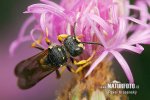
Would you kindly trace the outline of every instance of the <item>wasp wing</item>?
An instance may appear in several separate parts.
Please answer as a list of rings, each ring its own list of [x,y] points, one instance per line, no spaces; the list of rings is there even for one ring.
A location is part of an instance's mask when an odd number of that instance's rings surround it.
[[[26,89],[30,88],[40,81],[42,79],[57,69],[58,69],[58,67],[48,66],[47,64],[46,68],[42,68],[42,66],[40,62],[40,60],[44,57],[48,55],[48,50],[46,50],[38,54],[27,59],[22,61],[17,65],[15,69],[15,73],[18,78],[18,84],[21,89]]]

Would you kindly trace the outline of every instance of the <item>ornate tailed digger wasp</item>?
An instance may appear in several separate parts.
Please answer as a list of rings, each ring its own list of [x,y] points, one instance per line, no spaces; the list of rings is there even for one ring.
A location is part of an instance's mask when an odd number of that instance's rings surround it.
[[[78,37],[78,36],[75,35],[75,23],[74,25],[74,35],[72,36],[73,35],[62,34],[58,36],[58,40],[60,41],[62,45],[56,45],[50,42],[50,41],[47,37],[45,40],[49,47],[45,50],[42,48],[37,46],[33,46],[43,51],[29,58],[22,61],[18,64],[17,65],[15,69],[15,73],[18,78],[18,84],[21,89],[26,89],[30,88],[40,81],[42,79],[53,72],[56,71],[56,74],[58,78],[61,75],[58,69],[61,67],[65,67],[66,68],[70,71],[76,73],[77,73],[80,71],[89,64],[90,61],[93,57],[95,53],[94,53],[86,60],[82,60],[78,62],[74,63],[73,64],[74,57],[79,56],[83,53],[84,48],[84,44],[92,44],[101,45],[100,43],[94,42],[81,42]],[[74,69],[73,71],[72,66],[79,66],[75,71]],[[73,63],[70,63],[71,62]]]

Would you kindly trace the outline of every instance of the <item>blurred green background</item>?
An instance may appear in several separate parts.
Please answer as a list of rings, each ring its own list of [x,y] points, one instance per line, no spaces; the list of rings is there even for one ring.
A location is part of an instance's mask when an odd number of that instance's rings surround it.
[[[8,48],[11,42],[16,38],[21,25],[22,25],[23,21],[28,17],[28,14],[24,14],[21,12],[25,11],[27,6],[33,3],[35,3],[40,2],[37,0],[1,0],[0,5],[0,47],[1,45],[0,54],[1,59],[3,59],[2,53],[3,55],[7,54],[8,56]],[[140,87],[139,91],[138,89],[138,93],[135,97],[135,95],[130,95],[130,100],[149,100],[150,96],[150,57],[150,46],[144,46],[145,50],[144,51],[141,55],[139,55],[132,53],[123,53],[123,55],[127,61],[130,66],[134,76],[136,84],[138,84]],[[126,80],[126,77],[120,66],[116,63],[115,62],[115,67],[118,69],[116,73],[121,76],[117,76],[122,80]],[[0,62],[0,68],[2,65],[3,60],[0,61]],[[0,81],[0,85],[4,84],[6,84],[1,81]],[[11,33],[10,29],[11,29],[15,30]],[[2,88],[1,90],[0,88],[0,93],[3,92]],[[134,0],[131,0],[132,4],[134,3]],[[0,96],[0,100],[2,100],[1,98],[1,94]],[[54,84],[53,84],[54,86],[56,85]],[[5,61],[8,62],[10,61]],[[7,67],[6,65],[5,67]],[[1,80],[1,77],[0,79]]]

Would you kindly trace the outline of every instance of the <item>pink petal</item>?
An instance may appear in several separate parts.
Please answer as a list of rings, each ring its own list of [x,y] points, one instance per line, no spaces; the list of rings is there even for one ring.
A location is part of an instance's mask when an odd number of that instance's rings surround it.
[[[34,37],[37,37],[33,34],[37,34],[37,35],[39,34],[34,32],[38,29],[32,29],[30,33],[32,40],[39,46],[45,49],[46,47],[43,45],[38,43],[36,38]],[[42,32],[41,34],[43,35]],[[40,38],[39,36],[38,38]]]
[[[24,36],[25,34],[25,32],[31,23],[35,20],[34,16],[30,16],[23,24],[19,32],[19,35],[17,39],[11,43],[9,50],[9,53],[13,56],[14,53],[16,49],[21,43],[31,40],[31,37],[29,36]]]
[[[117,17],[118,13],[118,6],[114,4],[112,4],[112,10],[111,15],[112,13],[112,19],[111,19],[113,22],[113,24],[118,24],[118,15]]]
[[[127,19],[132,21],[145,27],[149,28],[150,26],[144,22],[135,18],[131,17],[126,17]]]
[[[85,7],[83,13],[86,14],[92,9],[93,3],[94,0],[90,0],[92,1],[89,1],[88,6],[87,4],[86,9]]]
[[[19,38],[11,43],[9,50],[10,55],[12,55],[13,56],[16,49],[20,44],[27,41],[32,40],[29,34],[28,36],[27,36],[20,38]]]
[[[148,3],[149,7],[150,5],[150,1],[148,0],[145,1]]]
[[[30,6],[28,6],[28,8],[26,12],[24,13],[35,13],[39,14],[48,12],[62,17],[65,18],[67,17],[64,12],[63,10],[58,7],[54,7],[53,5],[39,4],[41,3],[37,4],[34,4]]]
[[[104,38],[99,31],[96,26],[95,24],[94,26],[94,24],[90,18],[89,17],[88,15],[87,17],[86,17],[91,26],[95,32],[97,36],[101,42],[104,47],[107,48],[107,45]]]
[[[97,60],[93,63],[88,71],[85,76],[86,78],[94,69],[95,68],[96,68],[99,63],[108,55],[108,51],[104,51],[100,56],[101,57],[97,58]]]
[[[52,6],[56,8],[58,8],[63,11],[66,10],[64,8],[53,2],[49,0],[39,0],[42,2]]]
[[[127,26],[126,21],[124,18],[119,18],[119,24],[118,35],[119,33],[120,37],[125,37],[123,36],[127,34],[125,34],[126,32],[126,24]]]
[[[149,45],[150,39],[150,30],[148,29],[146,30],[142,30],[134,33],[129,37],[128,42],[129,45],[140,44],[147,44],[148,43]],[[136,37],[136,38],[135,39],[135,37]]]
[[[133,5],[127,5],[128,8],[141,11],[143,10],[137,6]]]
[[[148,8],[146,3],[142,1],[138,1],[137,0],[136,5],[128,5],[129,8],[135,10],[140,11],[140,16],[142,21],[146,22],[146,20],[150,19],[150,14],[149,16]]]
[[[76,10],[82,8],[80,7],[84,5],[85,4],[82,4],[86,2],[83,0],[74,0],[73,4],[72,2],[72,7],[69,3],[71,10]],[[66,5],[65,3],[64,5]],[[67,8],[66,7],[66,9],[67,9]]]
[[[142,11],[140,11],[140,19],[144,22],[146,23],[149,18],[150,20],[150,15],[148,11],[148,8],[146,3],[142,1],[137,1],[136,3],[138,7],[142,9]]]
[[[30,16],[23,24],[21,27],[20,31],[19,32],[19,37],[23,37],[25,33],[25,32],[30,24],[35,20],[35,17],[34,16]]]
[[[46,13],[42,13],[41,15],[40,22],[41,27],[44,33],[46,30],[46,25],[45,27],[46,23]]]
[[[127,34],[126,29],[126,23],[125,19],[121,18],[119,20],[119,25],[118,32],[114,35],[116,36],[113,36],[111,40],[113,40],[110,42],[114,41],[114,43],[109,47],[114,47],[121,43],[125,38],[126,40],[126,32]]]
[[[111,52],[120,64],[126,75],[130,83],[134,83],[134,81],[132,73],[130,69],[130,68],[125,60],[119,52],[113,50],[109,51]]]
[[[93,14],[89,14],[89,17],[96,22],[109,34],[113,34],[113,30],[110,25],[107,24],[105,20],[104,20],[99,16]]]
[[[119,46],[118,45],[117,49],[124,49],[129,50],[136,53],[141,54],[144,49],[141,45],[137,44],[135,45],[137,46],[133,46],[124,44]]]

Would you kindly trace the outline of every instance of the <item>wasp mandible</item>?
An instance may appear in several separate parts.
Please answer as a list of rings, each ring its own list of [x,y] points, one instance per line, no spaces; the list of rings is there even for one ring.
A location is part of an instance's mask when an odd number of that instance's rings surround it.
[[[76,73],[80,71],[85,67],[90,64],[90,60],[93,58],[94,54],[86,60],[82,60],[78,62],[74,63],[70,65],[70,63],[74,57],[78,56],[82,54],[84,49],[84,44],[94,44],[101,45],[100,43],[92,42],[82,42],[80,41],[78,36],[75,35],[75,22],[74,27],[74,35],[72,36],[73,35],[62,34],[58,36],[58,40],[63,44],[61,45],[56,45],[50,42],[50,41],[47,37],[46,39],[46,43],[47,43],[49,47],[45,50],[42,48],[35,46],[34,47],[39,49],[43,51],[29,58],[22,61],[18,64],[17,65],[15,69],[15,73],[18,78],[18,84],[21,89],[26,89],[30,88],[40,81],[42,79],[53,72],[56,71],[57,77],[60,77],[60,73],[58,69],[61,67],[67,67],[69,71],[75,72]],[[77,66],[81,66],[75,70],[74,70],[70,67],[74,65]]]

